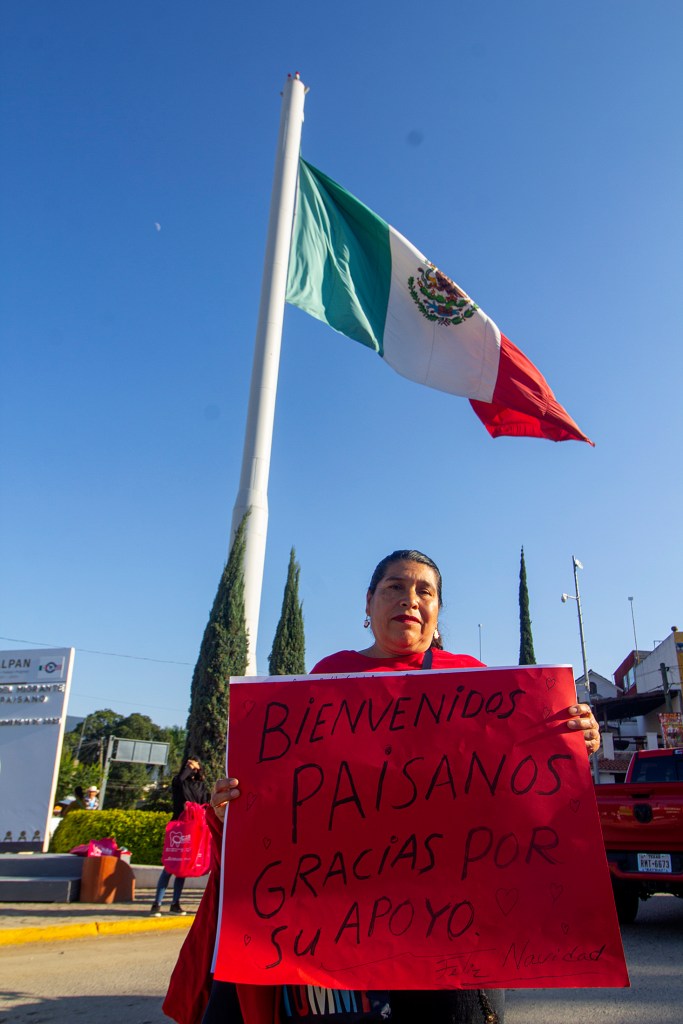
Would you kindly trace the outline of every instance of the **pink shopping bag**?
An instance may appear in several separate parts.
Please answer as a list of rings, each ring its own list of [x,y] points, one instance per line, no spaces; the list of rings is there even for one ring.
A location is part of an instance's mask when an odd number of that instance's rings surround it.
[[[179,819],[171,821],[166,827],[162,857],[162,863],[168,872],[178,877],[196,877],[207,873],[210,865],[210,830],[206,822],[204,808],[199,804],[188,801]]]

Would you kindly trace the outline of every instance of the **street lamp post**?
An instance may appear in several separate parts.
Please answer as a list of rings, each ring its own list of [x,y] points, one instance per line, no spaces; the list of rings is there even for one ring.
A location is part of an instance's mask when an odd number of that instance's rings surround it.
[[[77,748],[75,755],[75,760],[78,761],[82,744],[83,744],[85,728],[87,722],[89,717],[89,714],[83,719],[81,731]]]
[[[634,639],[634,663],[633,667],[634,679],[634,686],[637,692],[637,666],[639,659],[634,612],[633,603],[634,597],[629,595],[628,600],[630,602]]]
[[[565,593],[562,594],[561,599],[564,604],[570,599],[575,600],[577,605],[581,649],[585,683],[587,694],[587,702],[592,708],[592,704],[585,641],[581,603],[577,569],[583,569],[582,563],[572,554],[573,571],[575,586],[575,596]],[[597,784],[600,780],[597,750],[592,757],[593,777]]]

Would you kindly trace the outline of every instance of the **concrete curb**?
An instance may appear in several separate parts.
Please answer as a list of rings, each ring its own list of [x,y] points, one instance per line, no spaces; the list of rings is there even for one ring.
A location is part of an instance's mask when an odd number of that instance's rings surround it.
[[[102,920],[70,925],[58,925],[43,927],[6,928],[0,929],[0,947],[36,942],[51,942],[103,935],[116,935],[146,932],[185,929],[189,928],[194,919],[194,915],[163,919],[111,921]]]

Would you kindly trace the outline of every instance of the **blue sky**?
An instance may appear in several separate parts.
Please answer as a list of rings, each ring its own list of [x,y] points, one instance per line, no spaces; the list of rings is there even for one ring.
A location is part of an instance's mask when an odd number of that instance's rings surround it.
[[[302,154],[387,219],[465,289],[537,366],[595,445],[490,438],[465,401],[422,388],[395,375],[373,354],[290,307],[286,313],[270,482],[270,521],[258,650],[259,669],[266,672],[292,544],[300,562],[308,664],[339,648],[363,647],[364,591],[376,561],[398,546],[423,548],[442,566],[446,603],[441,623],[448,648],[479,654],[491,665],[517,662],[519,551],[524,544],[537,661],[581,664],[576,609],[559,596],[573,589],[571,555],[585,563],[581,579],[589,665],[608,677],[634,645],[629,596],[633,596],[639,647],[650,648],[681,620],[680,309],[683,220],[680,46],[683,10],[677,0],[453,3],[425,9],[403,1],[237,5],[215,0],[100,4],[5,1],[1,9],[2,257],[0,647],[10,649],[42,644],[77,647],[70,712],[81,715],[100,707],[146,713],[161,724],[185,723],[191,674],[224,560],[238,483],[282,86],[288,72],[300,71],[308,88]]]

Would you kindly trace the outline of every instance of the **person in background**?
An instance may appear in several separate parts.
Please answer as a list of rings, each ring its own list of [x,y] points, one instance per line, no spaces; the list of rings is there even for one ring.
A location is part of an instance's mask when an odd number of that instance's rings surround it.
[[[181,951],[162,1010],[180,1024],[310,1024],[368,1024],[375,1021],[387,1024],[412,1024],[423,1019],[431,1024],[504,1024],[505,998],[504,990],[463,990],[453,989],[422,991],[403,990],[386,993],[357,993],[356,1005],[366,1008],[361,1012],[323,1012],[307,1018],[297,1009],[308,1005],[305,994],[297,991],[307,986],[244,986],[226,982],[210,982],[211,958],[218,918],[218,868],[212,874],[196,920]],[[438,630],[438,618],[442,603],[442,581],[440,571],[431,558],[416,550],[399,550],[385,557],[375,569],[366,596],[366,628],[372,628],[373,643],[363,651],[342,650],[316,663],[310,674],[374,672],[381,671],[400,673],[413,670],[482,667],[482,662],[466,654],[454,654],[444,650]],[[217,843],[213,862],[218,866],[220,828],[229,802],[239,797],[247,780],[219,779],[210,797],[216,818],[206,815]],[[581,734],[588,754],[595,753],[600,745],[599,726],[587,704],[575,704],[566,710],[566,728]],[[240,884],[233,877],[229,884]],[[336,1005],[333,999],[324,1005]]]
[[[74,798],[67,803],[62,802],[60,805],[62,819],[69,813],[75,810],[86,810],[85,795],[81,786],[76,786],[74,789]]]
[[[87,788],[85,792],[85,809],[90,810],[95,810],[99,809],[99,798],[98,800],[99,789],[94,785]],[[77,791],[76,794],[78,796]]]
[[[191,756],[187,760],[183,768],[172,780],[173,812],[173,820],[177,820],[183,812],[186,802],[204,804],[209,801],[210,795],[203,773],[201,763],[197,757]],[[172,875],[164,867],[158,880],[155,899],[150,912],[152,916],[160,917],[165,893]],[[175,876],[172,902],[169,909],[171,914],[185,916],[186,912],[181,906],[180,901],[186,878]]]

